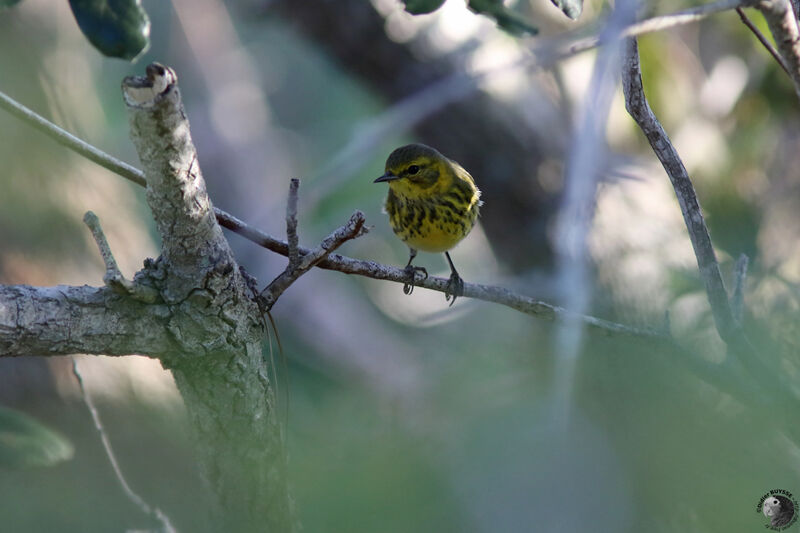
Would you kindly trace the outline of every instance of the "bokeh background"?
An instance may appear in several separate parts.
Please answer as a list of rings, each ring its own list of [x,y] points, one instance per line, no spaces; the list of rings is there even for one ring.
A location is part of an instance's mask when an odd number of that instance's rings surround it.
[[[607,125],[607,150],[590,236],[590,314],[634,325],[660,326],[668,312],[673,334],[684,350],[636,338],[610,338],[588,330],[567,380],[560,379],[555,326],[500,306],[463,299],[449,309],[442,294],[418,289],[408,298],[400,285],[314,270],[290,288],[272,311],[284,347],[264,346],[275,367],[286,432],[291,489],[306,532],[753,531],[766,521],[755,509],[761,494],[776,487],[800,493],[800,448],[785,430],[800,423],[796,411],[758,404],[738,382],[723,392],[694,375],[686,355],[724,367],[728,356],[715,331],[677,203],[667,178],[625,110],[618,90]],[[454,0],[432,15],[411,17],[396,0],[204,0],[142,1],[152,20],[152,47],[136,64],[102,57],[81,35],[65,1],[28,0],[0,13],[0,90],[118,158],[137,165],[119,89],[121,79],[155,60],[175,68],[213,204],[281,237],[289,178],[301,177],[300,242],[312,246],[360,208],[374,229],[339,250],[349,256],[403,265],[408,251],[392,234],[381,208],[386,187],[372,184],[392,148],[412,140],[431,144],[469,169],[485,194],[480,226],[451,254],[465,280],[503,286],[558,304],[552,236],[573,139],[597,52],[589,51],[539,70],[518,67],[534,46],[569,31],[595,32],[608,6],[588,1],[580,21],[570,22],[546,0],[519,1],[514,8],[542,29],[537,38],[514,38]],[[798,389],[800,274],[800,205],[798,100],[787,77],[731,11],[698,23],[644,36],[640,42],[646,92],[693,177],[727,281],[739,253],[750,257],[744,322],[764,363]],[[11,285],[101,284],[102,261],[81,218],[88,209],[98,214],[123,273],[130,277],[159,247],[141,189],[75,155],[5,113],[0,113],[0,282]],[[76,385],[68,358],[0,359],[0,404],[34,417],[72,442],[74,458],[48,468],[0,465],[0,530],[102,532],[153,527],[121,491]],[[75,356],[127,479],[147,501],[163,510],[181,531],[208,531],[208,496],[193,462],[190,430],[171,377],[157,362],[141,357]],[[282,270],[286,260],[230,234],[238,260],[264,285]],[[418,262],[433,274],[448,275],[444,258],[422,253]],[[657,3],[660,14],[691,4],[672,0]],[[407,100],[447,78],[451,84]],[[570,400],[566,412],[553,406],[565,394]]]

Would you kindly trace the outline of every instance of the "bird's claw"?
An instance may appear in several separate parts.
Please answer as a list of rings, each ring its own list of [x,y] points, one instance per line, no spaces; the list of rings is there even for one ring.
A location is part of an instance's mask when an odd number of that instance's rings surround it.
[[[457,297],[464,295],[464,281],[457,273],[453,272],[448,280],[445,292],[446,301],[450,301],[450,307],[455,303]]]
[[[419,272],[423,275],[421,279],[427,279],[428,275],[427,271],[424,267],[408,265],[404,269],[407,277],[410,279],[404,284],[403,289],[404,294],[409,295],[412,293],[415,286],[417,273]]]

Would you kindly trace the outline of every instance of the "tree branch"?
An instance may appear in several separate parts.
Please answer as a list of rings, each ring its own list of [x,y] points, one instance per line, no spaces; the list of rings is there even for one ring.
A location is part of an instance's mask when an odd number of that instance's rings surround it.
[[[735,369],[741,379],[754,380],[764,395],[777,405],[785,402],[797,409],[799,403],[797,395],[782,376],[762,362],[757,351],[745,334],[737,320],[725,289],[718,263],[693,185],[679,156],[665,131],[655,116],[647,101],[643,90],[637,42],[630,38],[626,44],[626,50],[622,76],[626,108],[642,130],[669,177],[674,189],[687,227],[718,334],[725,343],[734,362],[739,364],[740,368]]]
[[[98,218],[92,211],[88,211],[84,216],[84,222],[89,228],[98,246],[102,258],[106,267],[106,272],[103,278],[104,283],[114,291],[123,294],[127,294],[131,296],[135,299],[144,303],[154,303],[159,299],[159,294],[157,290],[150,286],[139,283],[135,284],[125,278],[120,271],[114,258],[102,229]]]
[[[742,21],[745,25],[754,35],[769,53],[770,53],[786,74],[789,74],[789,70],[784,60],[779,53],[764,35],[752,22],[747,16],[741,7],[737,7],[736,11]]]
[[[362,212],[356,211],[351,217],[347,224],[337,229],[324,239],[318,247],[312,250],[307,250],[301,255],[297,230],[297,211],[299,180],[292,178],[288,197],[286,214],[287,234],[287,256],[289,260],[286,269],[265,288],[260,295],[261,302],[265,309],[269,310],[285,290],[301,276],[326,257],[346,241],[359,237],[368,231],[365,225],[365,218]]]
[[[295,178],[291,180],[286,210],[286,228],[288,247],[288,256],[289,264],[286,270],[292,270],[296,269],[300,261],[298,252],[299,240],[297,229],[298,224],[297,219],[297,209],[298,199],[299,179]]]
[[[565,319],[569,316],[575,316],[592,328],[610,335],[626,335],[669,338],[662,330],[618,324],[594,317],[577,315],[557,306],[499,287],[470,283],[465,283],[464,296],[500,304],[544,320]],[[407,275],[403,269],[332,253],[314,265],[320,268],[382,280],[392,281],[403,284],[407,282]],[[288,257],[289,244],[255,228],[227,212],[214,207],[214,215],[221,226],[264,248]],[[84,142],[80,141],[72,144],[62,143],[83,156],[89,147],[103,155],[91,160],[133,182],[143,186],[146,182],[142,171],[125,164]],[[14,109],[23,108],[27,113],[15,114],[28,124],[31,117],[36,117],[36,121],[44,123],[47,127],[39,128],[49,136],[59,139],[59,135],[68,133],[12,100],[0,92],[0,104],[11,102]],[[443,278],[429,277],[418,282],[417,286],[446,293],[447,280]],[[310,253],[310,249],[298,245],[301,256]]]
[[[169,305],[164,320],[177,348],[159,358],[171,370],[194,427],[201,470],[217,497],[218,531],[292,531],[295,524],[286,480],[284,444],[281,435],[273,387],[269,384],[267,364],[262,356],[263,329],[261,315],[221,228],[207,194],[174,71],[156,63],[146,67],[147,77],[127,77],[122,84],[123,95],[129,111],[131,135],[143,166],[147,184],[146,198],[161,236],[162,253],[151,269],[162,299]]]
[[[794,84],[796,93],[800,98],[800,32],[797,19],[792,6],[789,0],[759,0],[754,5],[764,16],[778,49],[782,56],[789,75]]]
[[[145,186],[146,182],[143,173],[138,169],[106,153],[54,124],[35,112],[17,102],[4,93],[0,91],[0,107],[18,119],[43,133],[60,144],[101,166],[138,185]]]
[[[76,353],[112,355],[142,354],[155,357],[175,349],[174,338],[163,321],[170,311],[163,305],[146,305],[116,293],[109,288],[60,286],[50,287],[10,286],[0,285],[0,356],[21,356],[66,355]]]
[[[87,390],[82,376],[79,371],[77,358],[72,356],[72,372],[79,386],[82,399],[88,410],[115,475],[126,497],[146,515],[154,521],[160,523],[162,533],[177,533],[168,516],[157,507],[152,507],[130,487],[118,463],[109,439],[93,401]]]
[[[630,24],[620,32],[620,37],[633,37],[664,30],[700,21],[712,15],[737,8],[750,6],[759,0],[719,0],[717,1],[669,14],[657,16]],[[593,36],[583,38],[567,37],[568,44],[559,44],[552,53],[554,60],[559,60],[597,47],[606,43],[601,36]],[[546,43],[543,47],[547,47]]]
[[[647,101],[643,90],[639,60],[638,47],[635,39],[627,39],[622,78],[626,108],[642,130],[669,177],[675,191],[694,251],[717,329],[724,340],[728,342],[737,326],[734,321],[719,266],[694,187],[678,154],[665,131],[655,116]]]
[[[230,270],[235,263],[232,252],[217,223],[197,159],[197,154],[192,141],[188,120],[183,107],[175,73],[162,65],[154,63],[147,67],[145,77],[131,76],[124,79],[122,85],[123,95],[129,111],[132,138],[143,164],[147,185],[146,198],[160,233],[163,259],[170,265],[170,277],[161,289],[162,297],[169,303],[182,301],[197,285],[197,276],[214,269],[221,271]]]

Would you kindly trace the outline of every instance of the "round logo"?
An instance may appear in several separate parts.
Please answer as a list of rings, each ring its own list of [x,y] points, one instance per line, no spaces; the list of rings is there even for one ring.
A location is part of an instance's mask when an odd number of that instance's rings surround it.
[[[772,489],[761,497],[757,506],[757,512],[762,513],[768,521],[764,528],[776,531],[781,531],[786,529],[793,525],[797,520],[797,514],[800,509],[797,501],[789,491],[781,489]]]

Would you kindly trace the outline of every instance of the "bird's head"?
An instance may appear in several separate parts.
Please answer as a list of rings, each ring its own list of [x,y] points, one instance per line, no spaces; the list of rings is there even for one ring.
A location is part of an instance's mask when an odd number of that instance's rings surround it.
[[[434,194],[439,187],[446,186],[448,181],[452,179],[453,167],[450,160],[434,149],[422,144],[410,144],[396,149],[389,156],[386,162],[384,175],[376,179],[374,183],[387,182],[393,190],[407,196],[416,197]]]

